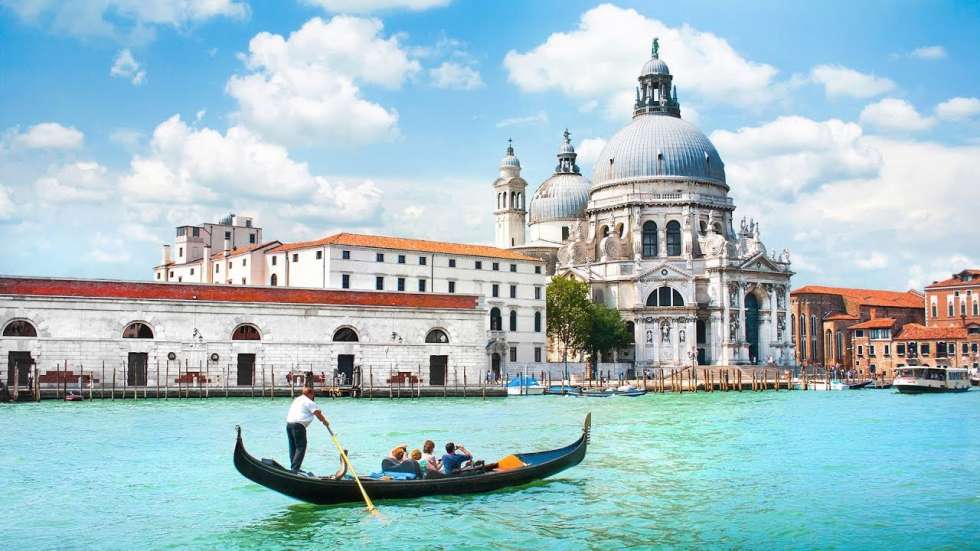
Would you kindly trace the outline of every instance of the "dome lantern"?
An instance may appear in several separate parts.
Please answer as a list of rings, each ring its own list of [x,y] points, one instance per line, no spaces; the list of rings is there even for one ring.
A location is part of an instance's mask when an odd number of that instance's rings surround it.
[[[634,118],[645,114],[666,115],[680,118],[680,109],[676,93],[676,87],[672,85],[672,76],[667,65],[659,57],[659,39],[654,37],[651,52],[652,58],[643,66],[639,79],[639,85],[636,90],[636,98],[634,108]]]

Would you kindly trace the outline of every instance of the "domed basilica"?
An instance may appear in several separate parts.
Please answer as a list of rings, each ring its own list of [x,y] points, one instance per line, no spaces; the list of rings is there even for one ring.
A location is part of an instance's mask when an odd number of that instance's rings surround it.
[[[593,300],[618,309],[635,335],[635,346],[618,352],[614,360],[632,362],[637,368],[765,363],[792,364],[793,346],[787,324],[791,272],[789,251],[767,253],[757,222],[741,220],[736,229],[723,160],[709,139],[697,127],[683,119],[669,68],[659,56],[658,42],[654,40],[652,56],[641,69],[631,122],[609,139],[594,166],[592,183],[581,174],[567,129],[558,152],[555,173],[540,185],[526,208],[525,201],[527,182],[520,177],[521,164],[509,146],[494,187],[497,194],[496,243],[546,260],[554,275],[577,278],[590,284]]]

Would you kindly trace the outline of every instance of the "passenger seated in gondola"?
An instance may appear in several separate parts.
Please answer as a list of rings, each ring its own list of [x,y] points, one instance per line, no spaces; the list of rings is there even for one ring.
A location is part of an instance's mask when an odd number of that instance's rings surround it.
[[[422,478],[422,473],[418,462],[406,457],[407,445],[399,445],[394,448],[386,458],[382,460],[381,469],[383,475],[401,479],[411,479]]]
[[[427,464],[427,472],[441,472],[441,465],[439,461],[435,456],[433,452],[435,446],[434,442],[430,440],[425,440],[422,451],[422,458]]]
[[[445,447],[447,453],[441,458],[442,470],[443,474],[451,474],[460,470],[461,466],[467,462],[472,461],[472,455],[461,445],[457,445],[452,442],[448,442]]]

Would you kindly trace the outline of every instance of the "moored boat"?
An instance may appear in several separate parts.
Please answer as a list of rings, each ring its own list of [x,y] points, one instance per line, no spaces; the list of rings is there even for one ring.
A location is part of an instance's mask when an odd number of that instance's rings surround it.
[[[543,393],[547,395],[580,395],[583,389],[577,385],[552,385],[545,388]]]
[[[544,394],[545,388],[534,376],[527,376],[517,375],[508,382],[506,386],[508,396],[525,395],[540,395]]]
[[[515,454],[482,469],[464,470],[458,474],[443,477],[412,480],[388,480],[365,477],[358,478],[367,494],[374,500],[414,498],[432,495],[447,495],[488,492],[504,488],[521,485],[554,475],[580,463],[586,454],[591,428],[591,414],[587,414],[581,434],[575,442],[562,448],[547,451]],[[316,504],[332,504],[360,502],[363,498],[353,478],[315,477],[289,471],[273,460],[255,458],[245,450],[240,427],[236,427],[237,437],[234,453],[234,465],[243,476],[261,485],[298,500]]]
[[[892,384],[900,393],[912,394],[952,392],[964,392],[970,390],[970,382],[967,368],[913,366],[899,368]]]
[[[623,385],[615,390],[614,394],[615,396],[632,397],[641,396],[646,394],[648,392],[644,389],[639,389],[631,385]]]

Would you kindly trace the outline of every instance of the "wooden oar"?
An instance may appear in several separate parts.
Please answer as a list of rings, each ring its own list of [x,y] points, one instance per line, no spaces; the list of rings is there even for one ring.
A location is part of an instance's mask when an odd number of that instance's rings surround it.
[[[326,426],[326,427],[335,445],[344,461],[351,472],[366,504],[368,511],[376,516],[379,514],[377,510],[360,481],[359,477],[341,445],[329,425]]]

